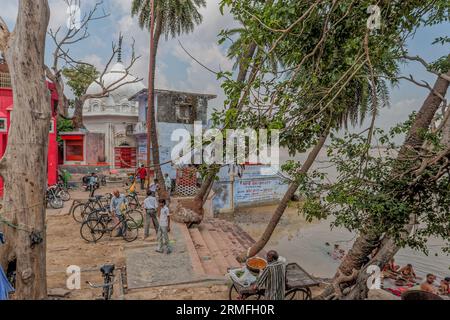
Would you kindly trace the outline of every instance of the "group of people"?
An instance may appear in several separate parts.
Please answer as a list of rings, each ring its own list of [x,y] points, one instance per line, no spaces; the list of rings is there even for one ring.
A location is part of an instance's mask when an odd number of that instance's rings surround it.
[[[144,239],[148,238],[150,234],[150,225],[152,224],[157,235],[158,246],[156,250],[157,252],[170,254],[172,251],[169,240],[170,224],[170,212],[167,200],[162,198],[157,200],[159,189],[159,183],[158,179],[154,179],[153,183],[149,185],[146,191],[146,197],[143,204],[145,210],[144,231]],[[128,204],[128,200],[124,194],[120,194],[119,190],[114,190],[110,205],[110,209],[117,219],[122,223],[119,231],[116,236],[121,236],[125,232],[127,227],[125,221],[124,215]],[[145,191],[145,180],[147,173],[145,167],[141,166],[137,172],[137,176],[140,178],[141,184],[141,188]],[[170,191],[166,185],[166,190]]]
[[[407,264],[406,266],[402,267],[396,264],[394,259],[391,259],[388,264],[384,267],[383,272],[383,277],[393,279],[397,281],[404,281],[410,284],[415,284],[418,280],[422,280],[422,278],[417,276],[413,268],[412,264]],[[411,287],[412,290],[421,290],[435,294],[450,295],[450,277],[447,277],[441,281],[439,286],[435,286],[435,282],[437,278],[434,274],[430,273],[426,275],[425,280],[421,283],[417,285]]]
[[[145,184],[148,174],[148,172],[144,165],[141,165],[137,170],[135,176],[139,179],[141,190],[145,190]],[[164,184],[165,188],[169,195],[171,194],[172,188],[172,181],[170,177],[166,172],[164,175]],[[152,183],[148,186],[148,190],[157,193],[159,189],[159,180],[154,178],[153,183]]]

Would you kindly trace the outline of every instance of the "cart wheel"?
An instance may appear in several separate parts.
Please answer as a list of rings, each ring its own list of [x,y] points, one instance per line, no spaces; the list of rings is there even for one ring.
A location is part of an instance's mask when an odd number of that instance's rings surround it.
[[[234,284],[232,284],[229,289],[229,300],[260,300],[261,298],[261,294],[260,292],[256,292],[253,294],[247,294],[240,296]]]
[[[285,296],[285,300],[311,300],[311,292],[308,287],[307,289],[302,288],[300,289],[292,289],[286,292]]]

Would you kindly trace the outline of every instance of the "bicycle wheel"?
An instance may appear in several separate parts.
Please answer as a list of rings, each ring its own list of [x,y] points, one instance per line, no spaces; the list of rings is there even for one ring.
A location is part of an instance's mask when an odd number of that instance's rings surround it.
[[[127,228],[124,235],[123,233],[122,235],[123,239],[128,242],[132,242],[136,240],[138,237],[138,228],[135,228],[136,223],[133,219],[129,218],[128,217],[125,221]]]
[[[80,230],[80,234],[82,238],[86,241],[91,243],[95,243],[96,242],[102,238],[105,232],[106,228],[102,221],[94,220],[87,220],[82,223]]]
[[[261,296],[262,295],[258,292],[256,292],[252,294],[245,294],[241,296],[238,291],[235,285],[236,284],[232,284],[229,289],[229,294],[228,292],[229,299],[230,301],[235,300],[260,300]]]
[[[143,227],[144,218],[142,212],[136,209],[132,209],[127,211],[127,217],[134,221],[135,223],[135,225],[134,226],[130,225],[130,227],[139,228]]]
[[[72,210],[72,216],[75,221],[79,223],[82,223],[89,214],[91,211],[89,206],[85,203],[80,203],[76,205],[75,205],[73,209]]]
[[[128,202],[128,206],[132,209],[136,209],[140,207],[140,205],[136,198],[136,197],[129,195],[126,196]]]
[[[311,292],[307,289],[302,288],[298,289],[292,289],[286,292],[285,296],[285,300],[311,300]]]
[[[62,199],[58,197],[53,197],[55,198],[50,199],[49,203],[52,208],[54,209],[58,209],[63,208],[64,204],[64,203]]]
[[[60,190],[57,195],[58,196],[65,202],[69,201],[71,198],[71,197],[68,191],[64,190]]]

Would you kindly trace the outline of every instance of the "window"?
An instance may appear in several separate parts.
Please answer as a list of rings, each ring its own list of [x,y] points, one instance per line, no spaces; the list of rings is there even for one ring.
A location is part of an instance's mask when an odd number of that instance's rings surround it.
[[[65,143],[65,150],[66,154],[65,155],[66,161],[84,161],[84,157],[83,138],[79,139],[81,140],[66,140]]]
[[[7,118],[0,118],[0,132],[7,132]]]
[[[189,105],[181,105],[177,106],[177,120],[183,122],[183,123],[187,123],[190,122],[191,118],[191,106]]]
[[[49,133],[51,134],[55,133],[54,119],[51,119],[50,122],[50,126]]]

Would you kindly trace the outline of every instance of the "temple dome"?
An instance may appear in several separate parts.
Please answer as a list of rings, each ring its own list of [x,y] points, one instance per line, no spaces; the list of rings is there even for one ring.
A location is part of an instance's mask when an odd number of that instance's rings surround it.
[[[110,71],[103,76],[103,82],[105,87],[111,86],[116,87],[122,83],[130,82],[138,79],[134,76],[130,74],[126,75],[126,68],[122,63],[118,62],[112,67]],[[144,84],[140,81],[139,82],[129,83],[121,86],[115,90],[110,93],[110,95],[116,103],[120,103],[122,100],[126,99],[126,100],[138,92],[145,88]],[[98,94],[102,92],[101,86],[98,83],[94,82],[87,88],[87,94]],[[100,81],[99,77],[96,81]]]
[[[125,106],[134,107],[136,103],[128,101],[128,99],[146,87],[144,85],[141,81],[135,82],[138,78],[130,74],[127,75],[126,68],[121,62],[117,62],[103,77],[102,82],[103,80],[104,87],[116,87],[122,83],[126,83],[108,94],[110,96],[97,99],[88,99],[84,106],[84,114],[89,116],[89,113],[97,113],[101,111],[108,111],[105,109],[113,109],[117,106]],[[97,82],[93,82],[88,88],[86,92],[88,94],[102,94],[102,87]],[[99,104],[101,105],[101,110],[93,108]],[[96,81],[100,81],[99,77]],[[123,112],[124,110],[118,109]]]

